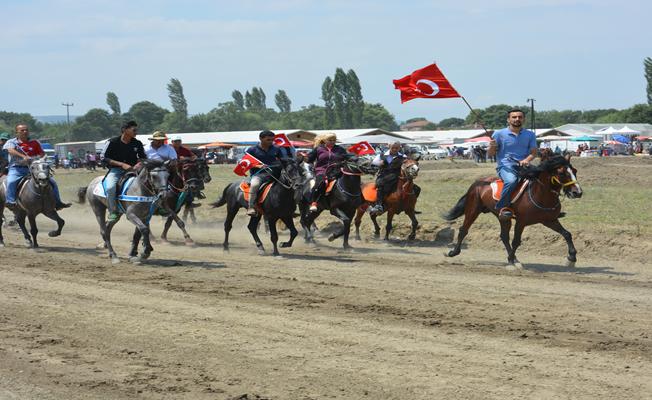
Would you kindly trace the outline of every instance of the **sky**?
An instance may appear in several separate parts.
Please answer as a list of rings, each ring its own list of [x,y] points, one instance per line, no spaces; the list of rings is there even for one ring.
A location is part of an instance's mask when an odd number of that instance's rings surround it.
[[[281,88],[291,97],[293,110],[311,104],[321,105],[321,83],[339,67],[356,70],[366,102],[383,104],[400,122],[413,117],[424,117],[435,122],[447,117],[465,117],[469,111],[460,99],[418,99],[402,104],[392,81],[435,61],[459,93],[476,109],[495,104],[522,104],[534,97],[537,110],[566,109],[625,108],[646,101],[643,59],[652,55],[652,34],[649,28],[652,2],[633,0],[505,0],[375,1],[245,0],[235,1],[69,0],[28,1],[1,0],[0,11],[0,110],[45,115],[65,115],[63,102],[74,103],[70,113],[78,116],[95,107],[106,108],[106,93],[111,90],[118,95],[124,112],[137,101],[148,100],[170,109],[166,85],[173,76],[181,81],[191,114],[206,112],[230,99],[234,88],[243,92],[256,85],[266,91],[268,107],[274,107],[274,94]]]

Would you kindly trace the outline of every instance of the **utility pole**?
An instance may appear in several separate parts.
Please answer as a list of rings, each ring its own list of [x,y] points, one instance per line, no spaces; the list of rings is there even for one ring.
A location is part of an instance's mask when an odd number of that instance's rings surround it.
[[[530,102],[531,108],[531,130],[536,133],[535,128],[536,130],[535,118],[535,114],[534,103],[536,100],[532,98],[525,100],[528,102]]]
[[[67,121],[68,127],[70,127],[70,123],[69,108],[72,106],[74,106],[74,103],[61,103],[62,105],[66,107],[67,111]]]

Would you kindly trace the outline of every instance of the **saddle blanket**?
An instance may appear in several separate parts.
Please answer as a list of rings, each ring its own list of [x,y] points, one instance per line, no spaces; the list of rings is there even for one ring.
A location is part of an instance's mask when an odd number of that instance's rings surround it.
[[[500,200],[502,191],[504,184],[503,180],[498,179],[492,182],[491,181],[492,196],[494,200],[498,201]],[[518,183],[516,189],[512,192],[511,199],[511,203],[515,203],[520,197],[531,181],[526,180]]]
[[[128,195],[126,194],[129,188],[136,178],[137,177],[130,177],[123,183],[122,187],[118,196],[118,200],[122,201],[133,202],[146,202],[150,203],[157,200],[157,196],[140,196]],[[106,193],[104,183],[102,180],[101,184],[94,186],[93,194],[99,197],[106,198]]]
[[[376,184],[372,182],[373,183],[367,183],[362,185],[362,193],[363,197],[366,202],[373,203],[377,201],[377,195]]]
[[[262,187],[259,190],[259,194],[257,202],[258,204],[262,204],[264,201],[274,183],[273,181],[268,183],[263,183]],[[249,200],[249,191],[250,187],[249,182],[245,181],[241,181],[239,188],[243,193],[245,201],[248,202]]]

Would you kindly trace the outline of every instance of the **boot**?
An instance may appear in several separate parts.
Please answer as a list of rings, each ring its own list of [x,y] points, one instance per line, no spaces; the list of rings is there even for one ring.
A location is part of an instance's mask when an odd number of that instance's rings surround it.
[[[69,203],[58,202],[55,207],[57,211],[62,209],[71,207],[71,205],[73,204]]]
[[[249,216],[254,217],[258,215],[256,208],[257,202],[258,193],[252,193],[250,192],[249,206],[247,212],[245,213]]]

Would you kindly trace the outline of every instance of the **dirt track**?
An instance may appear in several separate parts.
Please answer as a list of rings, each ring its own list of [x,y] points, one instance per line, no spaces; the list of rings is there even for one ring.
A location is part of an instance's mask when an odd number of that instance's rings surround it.
[[[254,255],[251,240],[242,228],[235,228],[232,251],[225,255],[217,245],[223,236],[218,225],[190,229],[199,246],[190,248],[177,244],[158,244],[148,265],[110,264],[103,251],[94,250],[100,236],[88,210],[75,220],[73,208],[63,213],[68,221],[63,237],[53,240],[42,234],[42,253],[23,249],[16,231],[5,230],[8,247],[2,250],[0,273],[0,399],[186,398],[191,399],[258,398],[283,399],[364,398],[378,399],[435,398],[648,398],[652,392],[652,341],[649,330],[652,320],[652,273],[646,265],[593,260],[581,257],[576,270],[562,268],[563,254],[550,258],[523,252],[524,272],[507,272],[503,267],[504,253],[466,249],[459,258],[447,259],[442,255],[446,246],[402,247],[401,243],[353,242],[357,250],[348,254],[322,239],[317,249],[299,242],[281,258]],[[121,221],[115,237],[127,237],[131,227]],[[118,252],[125,255],[128,243],[116,239]],[[43,234],[49,223],[41,220]]]

